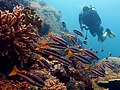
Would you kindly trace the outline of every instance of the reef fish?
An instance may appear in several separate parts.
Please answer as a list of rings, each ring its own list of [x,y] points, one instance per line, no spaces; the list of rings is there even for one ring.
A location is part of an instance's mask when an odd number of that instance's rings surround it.
[[[48,69],[50,69],[50,65],[49,64],[44,57],[43,57],[39,55],[38,56],[40,61],[42,61],[38,63],[40,64]]]
[[[12,71],[9,75],[10,76],[17,75],[21,77],[33,85],[40,87],[43,87],[45,85],[42,79],[36,75],[35,75],[24,70],[20,71],[18,70],[16,66],[15,65]]]
[[[93,63],[91,61],[82,55],[80,54],[77,54],[73,55],[77,61],[82,61],[84,63],[89,64]]]
[[[99,71],[101,70],[94,69],[90,71],[92,72],[92,73],[98,76],[104,77],[105,76],[105,72]]]
[[[48,37],[50,37],[56,42],[62,45],[67,46],[68,44],[64,39],[56,35],[53,35],[50,33],[49,32]]]
[[[44,49],[43,52],[48,55],[52,55],[54,59],[58,60],[58,61],[68,65],[72,65],[72,62],[64,58],[61,53],[57,52],[56,50],[50,49],[46,48],[48,49]]]
[[[104,49],[100,49],[101,52],[104,52]]]
[[[109,61],[105,61],[105,66],[111,69],[114,69],[114,67]]]
[[[61,49],[66,49],[67,47],[58,43],[52,43],[48,45],[52,48]]]
[[[113,53],[109,52],[109,56],[112,56],[112,54]]]
[[[73,30],[73,32],[80,36],[84,38],[84,36],[81,32],[77,30]]]
[[[86,49],[84,49],[83,52],[92,58],[98,60],[100,58],[97,56],[93,53]]]
[[[78,40],[76,37],[70,34],[65,34],[67,33],[62,32],[63,36],[64,36],[68,38],[72,41],[73,44],[77,44]]]
[[[82,42],[86,45],[88,45],[88,42],[85,40]]]

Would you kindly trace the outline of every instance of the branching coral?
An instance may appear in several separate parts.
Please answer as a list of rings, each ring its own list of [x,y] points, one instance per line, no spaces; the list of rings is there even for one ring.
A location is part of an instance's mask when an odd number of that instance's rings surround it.
[[[14,7],[13,13],[9,13],[9,11],[5,11],[5,12],[0,11],[0,56],[0,71],[4,71],[6,68],[9,69],[12,67],[10,66],[15,64],[20,67],[29,67],[36,59],[36,55],[33,51],[35,48],[35,43],[37,42],[39,35],[38,36],[38,31],[34,29],[32,25],[30,23],[26,25],[24,22],[26,17],[24,13],[23,12],[21,7],[16,7],[15,9]],[[6,59],[5,62],[1,59]],[[9,68],[6,67],[7,64]],[[1,66],[5,66],[3,67],[1,67]]]

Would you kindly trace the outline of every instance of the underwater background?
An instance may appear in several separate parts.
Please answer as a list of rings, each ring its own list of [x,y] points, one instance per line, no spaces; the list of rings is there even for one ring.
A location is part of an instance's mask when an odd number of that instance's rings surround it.
[[[118,0],[87,0],[56,0],[42,0],[44,1],[49,5],[50,5],[59,10],[62,12],[62,20],[65,21],[66,25],[70,32],[72,32],[73,29],[77,29],[80,30],[78,18],[80,12],[83,6],[90,6],[95,7],[102,21],[102,24],[101,24],[104,28],[104,32],[106,28],[110,28],[115,34],[117,36],[113,39],[112,39],[108,37],[107,38],[103,43],[99,42],[98,43],[97,37],[92,37],[90,33],[88,31],[88,46],[83,46],[88,49],[91,47],[99,52],[98,53],[97,55],[100,57],[100,60],[105,57],[109,56],[109,52],[111,52],[113,57],[115,56],[116,57],[120,56],[119,47],[120,49],[120,42],[119,44],[120,36],[120,11],[119,13],[120,7],[119,5],[120,1]],[[104,49],[104,53],[103,51],[101,54],[100,49]],[[86,33],[84,30],[84,34]],[[40,0],[36,0],[38,1]]]
[[[105,1],[101,0],[97,1],[89,0],[57,0],[0,0],[0,90],[105,90],[107,87],[110,90],[120,90],[120,68],[119,37],[119,15],[120,17],[118,1]],[[92,37],[88,31],[88,40],[85,39],[86,31],[81,32],[78,19],[79,14],[84,6],[90,6],[95,7],[102,21],[102,25],[104,29],[109,28],[115,33],[116,38],[111,38],[107,37],[107,39],[102,43],[98,41],[98,37]]]

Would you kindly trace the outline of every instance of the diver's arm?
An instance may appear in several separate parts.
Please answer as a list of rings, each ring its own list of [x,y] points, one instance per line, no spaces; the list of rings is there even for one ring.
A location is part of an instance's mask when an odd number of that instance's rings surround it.
[[[82,31],[84,30],[82,29],[88,30],[88,27],[84,24],[82,18],[83,20],[83,15],[81,14],[79,14],[79,22],[81,30]]]
[[[81,30],[82,31],[83,31],[83,27],[84,25],[82,19],[82,14],[79,14],[79,23]]]

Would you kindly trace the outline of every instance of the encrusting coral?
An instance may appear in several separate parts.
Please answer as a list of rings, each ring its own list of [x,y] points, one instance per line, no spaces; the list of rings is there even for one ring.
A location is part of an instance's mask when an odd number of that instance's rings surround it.
[[[65,85],[63,84],[65,83],[60,83],[59,80],[60,79],[58,79],[53,76],[50,77],[50,78],[45,81],[45,87],[44,85],[43,90],[67,90]]]
[[[60,82],[59,79],[51,75],[51,72],[44,68],[45,69],[37,70],[39,69],[31,70],[30,71],[30,72],[35,74],[44,80],[45,85],[42,90],[67,90],[65,84]]]
[[[34,29],[32,25],[30,23],[27,25],[24,23],[26,15],[23,13],[23,9],[20,7],[15,7],[13,11],[13,13],[9,13],[9,11],[4,11],[6,12],[0,11],[0,42],[0,71],[6,73],[8,69],[9,70],[12,70],[13,65],[17,65],[19,68],[23,67],[25,68],[30,66],[36,59],[37,55],[33,52],[35,48],[35,44],[37,41],[39,37],[38,31]]]
[[[0,80],[0,90],[27,90],[33,87],[32,85],[27,82],[21,82],[10,80]]]

